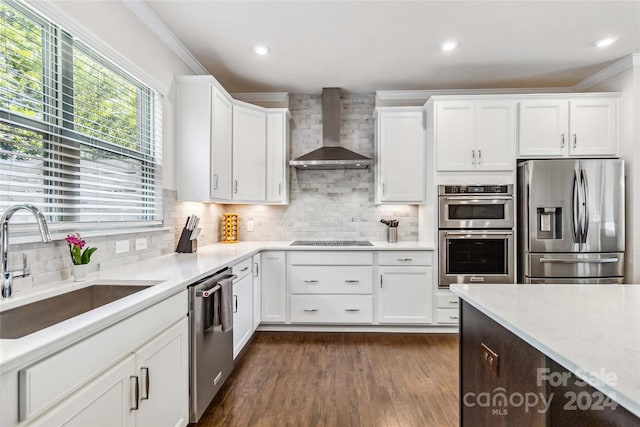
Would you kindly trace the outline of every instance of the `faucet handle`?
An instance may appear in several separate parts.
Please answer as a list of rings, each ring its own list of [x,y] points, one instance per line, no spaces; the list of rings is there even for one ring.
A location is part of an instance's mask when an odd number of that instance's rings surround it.
[[[23,253],[23,268],[20,270],[16,270],[11,272],[14,278],[15,277],[26,277],[26,276],[30,275],[30,269],[28,266],[28,255],[27,253]]]

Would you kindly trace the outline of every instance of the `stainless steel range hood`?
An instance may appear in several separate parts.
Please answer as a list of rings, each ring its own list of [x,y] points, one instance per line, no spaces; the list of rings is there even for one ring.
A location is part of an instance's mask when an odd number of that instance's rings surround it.
[[[301,170],[306,169],[364,169],[373,163],[371,159],[340,146],[340,131],[341,113],[340,92],[340,88],[323,88],[322,97],[323,145],[322,147],[290,161],[289,165],[297,168]]]

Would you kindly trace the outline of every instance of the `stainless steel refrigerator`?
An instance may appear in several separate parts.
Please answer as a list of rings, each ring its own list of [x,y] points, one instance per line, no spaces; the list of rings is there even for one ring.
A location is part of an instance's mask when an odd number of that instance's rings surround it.
[[[559,159],[555,160],[534,160],[522,162],[518,166],[518,283],[572,283],[589,284],[624,283],[625,215],[624,162],[618,159]]]

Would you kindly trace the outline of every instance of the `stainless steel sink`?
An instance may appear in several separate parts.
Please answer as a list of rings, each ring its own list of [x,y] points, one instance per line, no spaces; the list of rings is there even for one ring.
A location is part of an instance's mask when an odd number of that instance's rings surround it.
[[[0,339],[13,339],[20,338],[76,316],[148,288],[153,285],[103,285],[98,284],[66,293],[0,312]]]

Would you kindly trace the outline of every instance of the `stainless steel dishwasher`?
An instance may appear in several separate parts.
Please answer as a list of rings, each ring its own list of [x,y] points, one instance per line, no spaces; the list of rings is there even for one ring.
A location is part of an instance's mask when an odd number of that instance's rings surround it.
[[[223,332],[223,326],[220,321],[220,309],[223,302],[223,286],[228,286],[228,293],[232,294],[232,281],[236,276],[232,275],[232,268],[226,268],[187,287],[189,292],[190,376],[189,382],[190,404],[189,422],[193,423],[198,421],[233,369],[233,331],[229,324],[226,325],[227,330]]]

